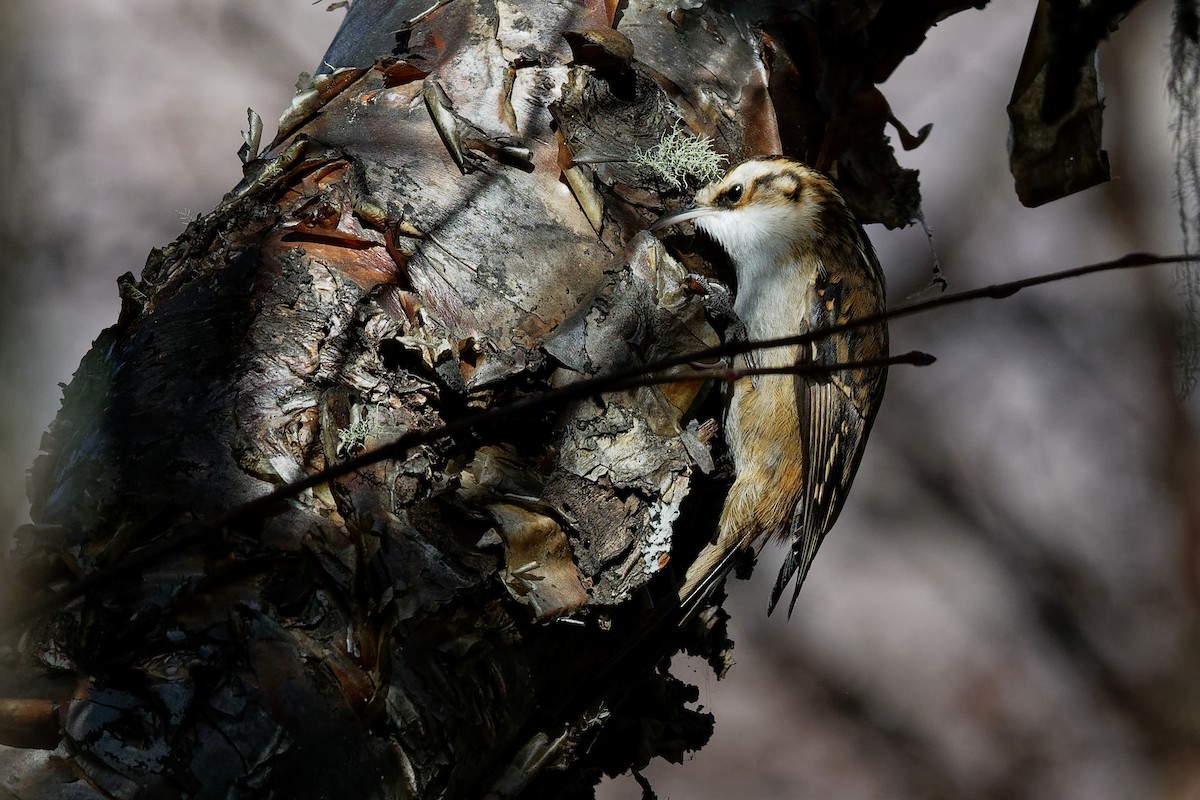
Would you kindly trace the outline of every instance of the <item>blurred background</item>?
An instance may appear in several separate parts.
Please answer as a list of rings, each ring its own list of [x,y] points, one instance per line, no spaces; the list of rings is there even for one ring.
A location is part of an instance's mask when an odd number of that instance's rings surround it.
[[[661,798],[911,798],[1200,799],[1200,458],[1193,432],[1198,399],[1179,399],[1172,378],[1172,267],[1089,277],[894,323],[894,350],[923,349],[940,358],[932,368],[895,370],[848,508],[823,547],[792,619],[764,614],[780,553],[768,552],[752,580],[729,585],[736,667],[719,683],[705,667],[681,661],[675,671],[701,686],[701,703],[718,717],[713,742],[683,765],[655,764],[646,773]],[[150,249],[173,240],[190,216],[210,210],[241,175],[237,151],[248,105],[271,124],[290,99],[298,72],[314,69],[343,14],[300,0],[11,0],[0,7],[0,278],[0,536],[28,519],[23,478],[66,383],[95,335],[117,318],[117,275],[139,271]],[[932,121],[930,140],[899,160],[921,170],[925,210],[952,291],[1145,251],[1178,252],[1166,83],[1170,3],[1146,0],[1100,52],[1107,99],[1104,134],[1114,177],[1111,183],[1035,210],[1019,206],[1007,168],[1005,110],[1036,3],[1010,1],[950,17],[883,87],[895,113],[912,131]],[[923,232],[869,229],[888,275],[893,303],[926,286],[932,258]],[[625,776],[601,785],[601,798],[639,798],[637,783]]]

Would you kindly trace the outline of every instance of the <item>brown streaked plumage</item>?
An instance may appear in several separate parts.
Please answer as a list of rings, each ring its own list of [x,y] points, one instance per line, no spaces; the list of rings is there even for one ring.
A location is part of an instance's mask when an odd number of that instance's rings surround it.
[[[708,585],[735,553],[778,536],[791,546],[771,596],[772,611],[790,580],[797,577],[789,614],[819,546],[840,511],[857,467],[884,390],[886,367],[837,371],[819,375],[766,375],[735,383],[726,418],[726,438],[736,466],[736,477],[725,503],[715,540],[703,550],[688,571],[679,594],[686,601]],[[748,159],[696,194],[695,206],[660,219],[655,230],[689,220],[726,250],[736,271],[737,285],[734,308],[751,340],[769,339],[825,328],[880,312],[885,306],[884,278],[870,242],[828,177],[783,156]],[[833,335],[803,346],[759,351],[753,358],[761,366],[782,367],[801,362],[833,364],[886,357],[889,346],[886,322]]]

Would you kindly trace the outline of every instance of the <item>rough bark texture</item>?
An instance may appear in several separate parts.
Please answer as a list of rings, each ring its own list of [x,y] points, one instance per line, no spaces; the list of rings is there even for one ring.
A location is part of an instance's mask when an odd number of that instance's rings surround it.
[[[767,151],[799,156],[833,172],[863,220],[906,225],[919,213],[916,174],[898,167],[882,130],[893,118],[876,86],[918,45],[929,25],[969,3],[805,3],[770,17],[744,8],[494,2],[356,2],[324,60],[328,67],[284,114],[279,135],[226,200],[121,284],[124,309],[81,364],[33,473],[33,524],[20,532],[11,568],[26,587],[50,587],[51,610],[28,624],[6,695],[5,788],[20,797],[444,797],[587,796],[595,779],[703,746],[713,723],[688,687],[666,672],[666,658],[682,649],[708,657],[721,670],[729,657],[719,609],[679,610],[670,598],[681,569],[711,534],[724,482],[721,445],[704,423],[720,417],[720,396],[697,383],[625,391],[480,427],[318,486],[258,516],[227,522],[238,505],[413,430],[426,430],[590,376],[716,344],[701,302],[685,290],[685,267],[643,229],[680,192],[635,160],[675,125],[706,136],[732,160]]]

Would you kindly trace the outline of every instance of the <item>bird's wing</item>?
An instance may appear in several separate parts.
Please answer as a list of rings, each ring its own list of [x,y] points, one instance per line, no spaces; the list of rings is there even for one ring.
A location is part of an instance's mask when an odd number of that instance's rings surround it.
[[[862,456],[868,434],[883,394],[887,367],[876,367],[796,376],[796,389],[804,462],[803,489],[792,516],[790,546],[772,592],[768,612],[773,611],[789,581],[796,579],[789,615],[822,540],[838,516]],[[887,357],[887,325],[881,324],[842,332],[799,347],[799,360],[819,365],[827,365]],[[810,330],[816,331],[882,310],[882,297],[877,288],[878,307],[854,307],[850,297],[865,297],[841,278],[818,276],[806,318],[811,320]]]

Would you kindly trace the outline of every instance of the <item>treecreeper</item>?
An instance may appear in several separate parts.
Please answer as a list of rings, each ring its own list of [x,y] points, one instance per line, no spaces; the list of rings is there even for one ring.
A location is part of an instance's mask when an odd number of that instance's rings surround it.
[[[737,472],[720,516],[717,532],[688,569],[679,593],[686,603],[725,562],[751,546],[759,550],[769,540],[782,540],[789,549],[771,595],[771,611],[794,576],[795,580],[789,615],[821,543],[840,513],[884,392],[889,337],[885,320],[854,327],[851,323],[881,314],[885,308],[885,278],[869,240],[830,178],[792,159],[772,156],[748,159],[696,194],[694,205],[663,217],[652,228],[656,230],[689,221],[726,251],[735,270],[736,290],[732,308],[751,342],[851,326],[800,345],[762,349],[736,356],[735,367],[796,368],[796,374],[761,374],[734,382],[725,417],[725,437]],[[839,364],[860,366],[836,369]]]

